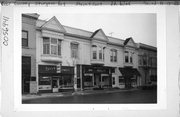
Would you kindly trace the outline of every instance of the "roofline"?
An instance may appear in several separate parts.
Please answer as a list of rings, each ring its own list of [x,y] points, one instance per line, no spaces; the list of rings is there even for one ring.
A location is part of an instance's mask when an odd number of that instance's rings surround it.
[[[65,26],[64,29],[66,27],[74,29],[76,29],[90,33],[94,33],[93,32],[82,29],[73,27],[68,26],[64,25],[61,26]]]
[[[68,36],[75,37],[88,40],[91,41],[91,39],[90,38],[85,36],[79,35],[74,34],[65,32],[64,35]]]
[[[93,38],[86,36],[79,35],[65,32],[57,31],[57,29],[56,32],[64,33],[63,34],[67,36],[75,37],[88,40],[91,41],[93,40],[91,39],[94,39],[100,41],[106,42],[106,43],[111,45],[120,46],[124,47],[124,45],[118,43],[112,42],[111,42],[109,38],[116,39],[114,40],[119,40],[125,42],[125,40],[118,38],[110,36],[107,36],[105,33],[105,37],[106,36],[108,40],[107,41],[95,38]],[[133,42],[136,44],[137,47],[133,47],[136,48],[148,49],[153,51],[157,51],[157,48],[153,46],[147,45],[142,43],[137,43]],[[89,33],[93,34],[94,32],[89,31],[82,29],[68,26],[64,25],[61,25],[65,28],[63,29],[67,28],[65,27],[75,29]],[[47,21],[46,20],[38,19],[39,21],[43,21],[44,23],[44,25]],[[30,17],[32,17],[26,14],[21,14],[24,16]],[[41,30],[42,28],[40,27],[35,28]],[[52,29],[50,29],[46,28],[49,30],[50,30]],[[52,30],[53,31],[55,31],[56,30]],[[98,30],[100,30],[99,28]],[[132,38],[131,36],[130,38]],[[137,45],[138,44],[138,47]]]
[[[40,15],[35,13],[35,12],[34,15],[32,15],[33,13],[31,13],[31,14],[29,13],[29,14],[22,14],[22,17],[28,17],[28,18],[32,18],[37,20]],[[36,15],[36,16],[35,16]]]
[[[149,45],[141,43],[139,43],[139,47],[140,49],[144,49],[148,50],[157,51],[157,47],[156,47]]]
[[[124,45],[112,42],[107,42],[107,44],[111,45],[124,47]]]

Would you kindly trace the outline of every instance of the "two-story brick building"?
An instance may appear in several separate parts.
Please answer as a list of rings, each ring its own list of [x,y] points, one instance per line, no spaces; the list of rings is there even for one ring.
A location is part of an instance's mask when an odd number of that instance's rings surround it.
[[[39,16],[38,14],[23,14],[22,17],[22,93],[29,93],[30,91],[30,81],[35,80],[36,74],[36,41],[36,22]]]
[[[125,40],[107,36],[106,35],[101,28],[93,32],[83,30],[62,25],[55,16],[48,21],[37,19],[36,24],[33,36],[36,37],[29,41],[34,41],[36,61],[33,62],[35,68],[36,84],[36,88],[37,92],[55,92],[67,90],[78,90],[98,88],[110,88],[115,87],[124,88],[135,87],[139,86],[142,78],[138,71],[139,65],[138,66],[139,45],[134,42],[133,38],[127,38]]]
[[[157,83],[157,48],[150,46],[145,44],[139,43],[139,70],[141,74],[142,78],[143,76],[141,83],[143,85],[152,83],[155,84]]]

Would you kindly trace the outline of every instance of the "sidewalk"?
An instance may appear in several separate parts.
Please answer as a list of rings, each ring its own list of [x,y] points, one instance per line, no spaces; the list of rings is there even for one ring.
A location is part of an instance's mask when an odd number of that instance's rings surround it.
[[[66,92],[50,93],[34,94],[23,94],[22,96],[22,100],[36,99],[40,98],[55,97],[65,97],[69,96],[82,95],[87,95],[96,94],[111,93],[122,92],[127,91],[131,91],[138,90],[140,89],[134,88],[132,89],[112,89],[96,90],[88,90],[73,92]]]

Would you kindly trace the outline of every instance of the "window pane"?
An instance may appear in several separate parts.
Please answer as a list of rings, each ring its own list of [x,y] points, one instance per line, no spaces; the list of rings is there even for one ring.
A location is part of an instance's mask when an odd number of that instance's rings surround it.
[[[43,44],[43,54],[49,54],[50,47],[49,44]]]
[[[74,58],[78,58],[78,44],[73,44],[72,42],[71,47],[71,57]]]
[[[51,77],[46,76],[42,77],[44,76],[39,76],[39,85],[51,85]]]
[[[92,47],[93,53],[93,59],[97,59],[97,54],[96,56],[97,52],[97,47],[95,46]]]
[[[99,59],[102,59],[102,51],[100,47],[99,54]]]
[[[24,31],[22,31],[22,38],[27,39],[28,37],[28,32]]]
[[[50,54],[50,47],[49,38],[47,37],[43,37],[43,54]]]
[[[128,56],[125,56],[125,62],[128,63]]]
[[[43,43],[49,43],[49,38],[47,37],[43,37]]]
[[[22,46],[28,47],[26,46],[28,46],[28,40],[26,39],[22,39]]]
[[[51,44],[57,44],[57,39],[53,38],[51,38]]]
[[[133,56],[131,52],[130,54],[130,63],[134,62],[133,61],[132,55]]]
[[[51,54],[56,55],[57,55],[57,46],[55,45],[51,45]]]
[[[129,54],[126,50],[125,52],[125,62],[128,63],[129,61]]]
[[[113,50],[111,50],[110,57],[110,61],[113,62]]]
[[[97,59],[96,52],[97,51],[93,51],[93,59]]]
[[[115,62],[117,62],[117,51],[115,49],[114,61]]]
[[[23,46],[27,47],[28,45],[28,32],[26,31],[22,31],[22,46]]]
[[[58,40],[58,55],[61,55],[61,40]]]

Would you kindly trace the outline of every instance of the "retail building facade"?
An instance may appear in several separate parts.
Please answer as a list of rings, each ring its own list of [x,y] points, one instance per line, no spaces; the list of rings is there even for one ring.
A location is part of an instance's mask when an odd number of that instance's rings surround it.
[[[143,84],[141,85],[148,84],[153,84],[157,85],[157,48],[147,45],[140,43],[139,44],[139,68],[138,68],[141,75],[143,77],[141,83]]]
[[[94,32],[91,32],[80,29],[65,26],[60,23],[56,17],[52,17],[50,20],[46,21],[37,19],[34,33],[35,38],[29,41],[34,41],[35,51],[35,60],[33,64],[35,69],[34,74],[36,81],[36,92],[55,92],[71,90],[81,90],[97,88],[110,88],[114,87],[123,88],[136,87],[141,85],[142,78],[140,73],[138,72],[139,64],[138,66],[139,56],[139,45],[134,42],[133,38],[128,38],[125,40],[119,39],[112,37],[106,36],[102,29],[99,29]]]

